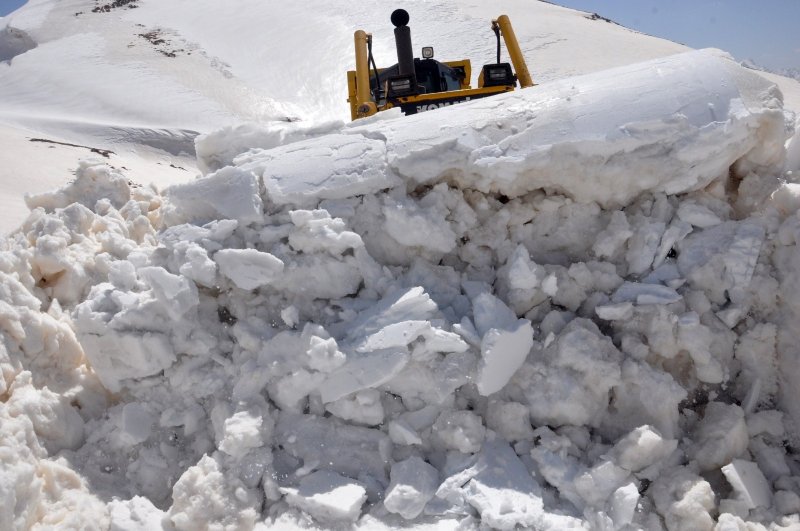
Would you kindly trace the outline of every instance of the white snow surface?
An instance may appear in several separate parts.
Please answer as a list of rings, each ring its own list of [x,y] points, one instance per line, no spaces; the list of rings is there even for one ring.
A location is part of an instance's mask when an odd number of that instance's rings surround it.
[[[239,120],[292,115],[327,119],[342,100],[341,79],[350,59],[352,22],[332,2],[270,10],[264,2],[247,1],[235,10],[187,1],[135,2],[95,14],[89,2],[37,0],[0,22],[0,121],[96,139],[118,125],[144,143],[167,131],[171,150],[196,134],[198,178],[163,188],[131,184],[118,159],[77,161],[74,181],[27,197],[28,216],[0,248],[0,530],[33,529],[648,529],[795,529],[800,527],[800,341],[796,321],[800,314],[800,194],[796,121],[776,87],[711,50],[661,57],[683,49],[546,3],[507,1],[502,6],[409,2],[430,15],[418,18],[421,43],[456,14],[466,22],[436,50],[439,57],[478,51],[469,32],[508,7],[527,56],[541,49],[540,87],[405,118],[391,112],[346,126],[339,122],[238,124]],[[292,70],[286,80],[259,66],[274,56],[246,44],[271,33],[252,19],[282,14],[269,37],[284,64],[315,64],[320,70]],[[583,56],[556,71],[567,50],[563,42],[593,29],[595,54],[629,49],[626,61]],[[180,50],[172,64],[154,60],[136,45],[134,61],[120,38],[138,24],[163,53]],[[382,7],[375,3],[357,23],[385,38],[378,51],[391,52]],[[78,98],[114,77],[134,95]],[[205,39],[219,28],[239,28],[237,39]],[[27,90],[38,75],[47,81],[40,92]],[[547,23],[533,33],[536,15]]]

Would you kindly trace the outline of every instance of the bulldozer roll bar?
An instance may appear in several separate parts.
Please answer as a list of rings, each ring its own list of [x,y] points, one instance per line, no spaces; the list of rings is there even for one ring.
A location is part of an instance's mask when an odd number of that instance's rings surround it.
[[[499,26],[503,37],[518,79],[520,83],[521,88],[526,88],[534,85],[523,56],[509,18],[507,15],[501,15],[497,20],[492,22]]]

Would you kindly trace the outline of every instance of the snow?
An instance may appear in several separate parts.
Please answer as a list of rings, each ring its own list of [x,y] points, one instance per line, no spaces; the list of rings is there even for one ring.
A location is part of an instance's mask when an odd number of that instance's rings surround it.
[[[286,487],[281,489],[290,505],[296,506],[312,515],[321,522],[340,521],[354,521],[358,518],[362,504],[366,499],[366,490],[356,482],[328,470],[319,470],[302,478],[297,488]]]
[[[757,464],[753,462],[736,459],[729,464],[722,467],[722,471],[726,478],[733,487],[735,494],[740,501],[742,501],[747,509],[753,509],[757,507],[769,507],[771,504],[771,490],[769,484],[763,474],[759,469]]]
[[[392,465],[390,476],[391,481],[387,489],[383,503],[387,510],[393,513],[397,513],[405,519],[412,520],[420,515],[428,501],[434,496],[439,484],[439,474],[438,470],[418,457],[414,456]]]
[[[282,273],[284,264],[281,260],[269,253],[260,252],[254,249],[222,249],[214,254],[213,258],[219,268],[220,274],[229,279],[239,288],[249,290],[268,285]]]
[[[416,41],[437,45],[437,57],[492,57],[479,38],[491,17],[508,10],[539,87],[409,117],[390,112],[345,126],[343,71],[350,66],[353,28],[374,29],[378,57],[393,56],[384,13],[327,2],[278,7],[248,0],[238,8],[198,1],[137,2],[97,14],[86,3],[37,0],[0,22],[0,181],[6,238],[0,244],[0,495],[4,528],[189,529],[345,528],[350,529],[782,529],[797,525],[800,355],[797,350],[800,195],[797,185],[797,92],[780,80],[784,95],[757,73],[741,69],[718,51],[693,51],[627,30],[545,2],[409,2]]]

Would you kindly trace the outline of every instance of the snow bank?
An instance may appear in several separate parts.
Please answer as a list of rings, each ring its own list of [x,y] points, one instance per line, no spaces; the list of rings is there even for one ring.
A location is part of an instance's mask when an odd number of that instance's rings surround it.
[[[12,525],[126,529],[245,529],[292,525],[372,529],[441,523],[467,529],[710,529],[741,525],[800,526],[798,488],[800,340],[794,323],[800,314],[799,189],[779,179],[787,134],[777,95],[705,51],[399,120],[383,117],[269,149],[242,150],[229,131],[208,138],[207,165],[234,163],[198,180],[162,192],[134,186],[103,164],[86,162],[63,190],[30,198],[31,215],[0,251],[0,440],[0,504]],[[665,79],[653,95],[638,88],[654,71]]]
[[[370,164],[372,171],[400,175],[408,182],[428,186],[444,180],[471,189],[514,197],[543,188],[567,195],[581,202],[596,202],[606,206],[624,205],[644,191],[674,194],[699,189],[728,172],[735,162],[743,175],[752,169],[781,170],[784,163],[785,126],[778,89],[756,74],[742,68],[713,50],[700,50],[551,83],[532,89],[470,103],[469,112],[445,108],[434,120],[422,113],[398,123],[393,121],[348,128],[347,133],[385,141],[386,153],[380,164]],[[251,152],[247,168],[267,176],[267,182],[305,182],[307,165],[292,164],[299,153],[314,157],[340,149],[344,139],[330,136],[328,144],[312,140],[265,152],[261,157]],[[342,157],[335,156],[318,162],[321,173],[341,174]],[[364,151],[370,143],[362,140],[358,144]],[[283,202],[282,194],[276,194],[276,201]]]

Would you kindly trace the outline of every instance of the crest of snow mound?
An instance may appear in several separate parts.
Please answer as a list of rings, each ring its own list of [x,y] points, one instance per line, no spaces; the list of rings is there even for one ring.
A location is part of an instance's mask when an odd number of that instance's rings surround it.
[[[398,175],[411,183],[431,185],[445,180],[467,188],[515,197],[540,188],[563,193],[581,202],[595,201],[604,206],[620,206],[646,191],[674,194],[703,188],[718,177],[726,176],[736,163],[744,173],[758,167],[781,171],[785,162],[785,143],[789,135],[779,92],[770,82],[730,61],[721,51],[699,50],[559,81],[430,113],[353,125],[339,134],[310,139],[274,149],[249,154],[235,161],[244,169],[263,175],[270,198],[280,204],[371,193],[394,184]]]

